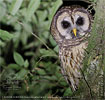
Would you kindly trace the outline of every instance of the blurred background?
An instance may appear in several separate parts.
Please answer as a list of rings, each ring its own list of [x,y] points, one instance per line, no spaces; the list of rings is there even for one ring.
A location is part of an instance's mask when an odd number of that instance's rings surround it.
[[[69,0],[61,1],[63,0],[0,0],[0,85],[1,89],[0,93],[1,97],[4,96],[39,96],[54,97],[69,96],[73,96],[73,94],[71,90],[61,74],[60,69],[60,64],[58,56],[58,47],[56,43],[53,39],[50,32],[50,27],[51,21],[53,16],[57,10],[62,4],[65,5],[69,5],[77,3],[77,2],[83,6],[86,7],[88,6],[88,3],[78,2],[75,1],[68,3]],[[96,0],[92,0],[90,1],[94,1]]]

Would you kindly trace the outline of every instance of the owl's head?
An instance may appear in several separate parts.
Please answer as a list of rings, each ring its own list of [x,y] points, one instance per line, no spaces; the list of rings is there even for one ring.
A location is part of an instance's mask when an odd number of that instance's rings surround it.
[[[51,27],[51,32],[53,35],[56,41],[58,42],[66,40],[67,41],[81,41],[82,38],[86,36],[86,34],[90,32],[91,28],[91,16],[88,11],[84,8],[79,6],[80,7],[76,6],[72,6],[70,7],[64,7],[59,10],[55,15],[53,18],[52,24]]]

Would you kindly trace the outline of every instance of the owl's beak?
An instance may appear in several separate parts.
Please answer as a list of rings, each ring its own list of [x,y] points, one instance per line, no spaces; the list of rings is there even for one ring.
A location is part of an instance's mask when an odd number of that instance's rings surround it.
[[[75,27],[73,30],[74,35],[76,36],[77,34],[77,29]]]

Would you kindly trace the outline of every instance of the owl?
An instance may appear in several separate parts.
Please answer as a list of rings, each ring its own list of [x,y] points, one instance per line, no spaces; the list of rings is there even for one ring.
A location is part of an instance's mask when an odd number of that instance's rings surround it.
[[[59,47],[59,56],[61,64],[61,71],[64,77],[72,90],[72,91],[76,91],[78,89],[80,81],[80,79],[83,79],[83,76],[81,72],[83,67],[82,64],[82,62],[84,58],[84,54],[88,45],[88,41],[87,39],[91,30],[92,15],[90,14],[88,10],[80,6],[72,5],[74,6],[67,6],[60,8],[54,16],[51,25],[51,33],[53,37],[57,43]]]

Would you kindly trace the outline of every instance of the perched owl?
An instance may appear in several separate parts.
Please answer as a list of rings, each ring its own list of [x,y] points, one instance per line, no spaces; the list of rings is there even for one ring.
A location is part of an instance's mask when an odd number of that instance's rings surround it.
[[[59,56],[61,63],[61,71],[63,75],[73,91],[76,91],[78,89],[79,81],[83,78],[81,73],[82,67],[82,63],[84,56],[85,49],[87,48],[88,44],[87,38],[89,35],[90,30],[91,32],[91,24],[92,18],[91,14],[84,8],[79,6],[72,5],[74,6],[68,6],[64,7],[57,11],[57,12],[53,18],[51,26],[51,32],[53,36],[59,47]]]

